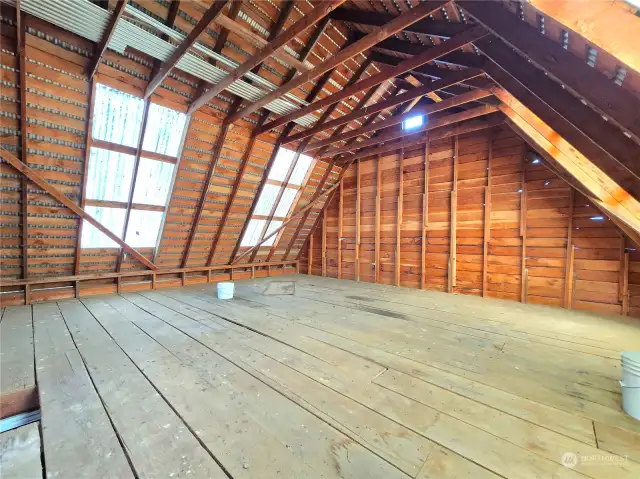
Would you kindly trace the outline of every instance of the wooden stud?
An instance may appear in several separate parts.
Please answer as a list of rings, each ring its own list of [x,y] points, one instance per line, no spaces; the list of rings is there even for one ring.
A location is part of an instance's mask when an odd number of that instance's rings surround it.
[[[23,175],[42,189],[56,200],[61,203],[75,214],[86,220],[116,243],[122,248],[139,260],[142,264],[151,269],[157,269],[155,265],[113,233],[107,228],[96,220],[63,193],[52,185],[43,177],[37,171],[32,169],[17,158],[11,153],[3,148],[0,148],[0,157],[19,171]]]
[[[485,187],[484,216],[483,249],[483,263],[482,286],[482,296],[486,298],[488,291],[487,285],[488,271],[489,244],[491,239],[491,206],[492,198],[491,194],[492,176],[493,139],[492,129],[490,129],[488,133],[488,146],[487,169],[487,186]]]
[[[571,277],[572,273],[571,266],[571,259],[573,244],[572,245],[573,225],[574,196],[574,189],[570,187],[569,194],[569,203],[568,220],[567,239],[565,273],[564,307],[570,310],[571,292],[571,283],[572,285]]]
[[[425,290],[426,260],[427,232],[428,226],[429,198],[428,200],[429,190],[429,158],[430,143],[428,140],[424,146],[424,167],[423,190],[423,194],[421,226],[421,265],[420,269],[421,273],[420,288]]]
[[[30,305],[31,303],[31,286],[30,284],[26,284],[25,286],[24,284],[24,297],[25,305]]]
[[[116,27],[124,12],[127,4],[127,0],[118,0],[115,8],[109,19],[107,26],[102,35],[102,39],[96,48],[93,59],[88,66],[88,80],[91,81],[98,69],[102,58],[112,37],[115,32]]]
[[[308,275],[312,275],[313,257],[313,246],[314,248],[313,241],[313,235],[310,235],[308,245]]]
[[[355,252],[355,280],[360,282],[360,254],[361,234],[360,230],[361,226],[361,171],[360,160],[356,160],[356,203],[355,207],[356,223]]]
[[[212,271],[210,268],[207,272],[207,283],[211,283],[212,277]]]
[[[28,150],[27,137],[28,133],[27,114],[27,102],[26,89],[27,75],[25,41],[26,32],[25,19],[25,15],[21,10],[21,0],[16,0],[16,29],[17,39],[19,79],[18,97],[20,118],[20,158],[26,165],[28,162]],[[29,253],[28,224],[28,180],[24,175],[21,179],[21,194],[20,198],[21,208],[21,221],[22,265],[22,278],[27,280],[29,271],[28,260]],[[25,298],[29,295],[25,289]]]
[[[630,309],[629,298],[629,253],[625,251],[623,258],[623,262],[622,267],[623,273],[622,280],[623,278],[622,293],[622,315],[627,316],[629,315],[629,307]]]
[[[344,239],[343,236],[343,227],[344,205],[344,189],[343,182],[342,179],[339,183],[338,208],[338,242],[337,246],[338,256],[338,279],[342,279],[342,244]]]
[[[322,219],[322,246],[321,244],[322,252],[322,275],[323,277],[327,275],[327,261],[326,257],[327,245],[327,222],[326,211],[324,209]]]
[[[74,294],[76,299],[78,299],[81,297],[80,290],[80,281],[74,281]]]
[[[526,172],[525,156],[526,152],[526,146],[523,142],[521,160],[521,192],[520,215],[520,235],[522,240],[521,263],[521,303],[527,303],[528,289],[527,281],[528,271],[526,265],[526,256],[527,252],[526,248],[527,236],[527,225],[526,221],[527,217],[527,195]]]
[[[624,264],[626,252],[625,236],[620,233],[620,248],[619,252],[620,256],[620,267],[618,285],[618,302],[622,303],[624,295],[624,284],[626,280],[626,276],[628,275],[628,270],[626,273],[624,270]]]
[[[457,134],[454,138],[453,176],[452,181],[450,226],[450,244],[449,261],[448,284],[448,292],[452,293],[456,285],[456,270],[457,228],[457,197],[459,142],[459,138]]]
[[[569,271],[568,278],[569,282],[568,287],[568,292],[569,292],[567,304],[567,309],[573,309],[573,299],[575,295],[574,267],[575,253],[575,246],[571,244],[570,248],[569,261]]]
[[[129,189],[125,215],[121,237],[126,240],[131,209],[132,209],[133,199],[139,167],[141,159],[142,147],[147,126],[150,106],[150,101],[145,99],[144,105],[141,129],[139,135],[138,143],[135,157],[131,182]],[[119,254],[116,266],[116,271],[120,273],[125,253],[122,249]]]
[[[401,149],[399,159],[399,172],[397,206],[396,233],[395,276],[395,285],[400,287],[401,277],[401,236],[403,219],[404,183],[403,179],[404,165],[404,149]]]
[[[381,167],[381,158],[378,154],[376,161],[376,188],[375,211],[375,232],[374,271],[374,281],[376,284],[379,280],[380,266],[380,241],[381,211],[382,174]]]
[[[152,274],[151,277],[152,281],[152,285],[151,286],[152,290],[158,289],[157,288],[157,278],[156,274]]]
[[[255,279],[255,266],[251,266],[251,279]]]

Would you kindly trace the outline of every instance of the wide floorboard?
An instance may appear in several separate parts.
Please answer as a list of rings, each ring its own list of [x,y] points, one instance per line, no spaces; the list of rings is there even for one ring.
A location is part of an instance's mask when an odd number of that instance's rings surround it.
[[[33,306],[33,344],[25,337],[24,348],[32,348],[41,404],[44,465],[48,474],[57,477],[368,478],[513,478],[547,477],[640,478],[640,424],[621,410],[619,353],[640,345],[640,321],[495,300],[301,275],[236,282],[236,298],[227,302],[216,299],[214,284],[67,300]],[[286,286],[272,283],[295,281],[295,292]],[[16,317],[30,317],[26,311],[11,310]]]

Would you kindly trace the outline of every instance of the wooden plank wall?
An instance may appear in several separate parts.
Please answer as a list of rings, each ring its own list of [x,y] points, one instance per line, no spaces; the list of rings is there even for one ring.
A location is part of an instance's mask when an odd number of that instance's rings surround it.
[[[640,255],[609,219],[540,162],[527,162],[524,142],[505,126],[428,144],[428,170],[425,176],[425,146],[404,152],[402,177],[399,172],[400,152],[385,156],[379,161],[363,161],[360,166],[360,281],[375,282],[376,233],[380,234],[378,283],[395,284],[396,256],[400,254],[399,283],[403,287],[421,288],[423,203],[427,204],[423,285],[427,289],[476,295],[605,313],[640,315]],[[344,176],[342,240],[340,278],[355,280],[357,176],[353,165]],[[326,276],[338,277],[339,195],[335,195],[326,212]],[[322,225],[313,234],[311,254],[312,274],[322,276]],[[403,189],[400,228],[400,248],[396,249],[400,177]],[[301,272],[308,272],[309,252],[306,248],[300,258]],[[380,201],[379,219],[375,220],[377,196]],[[457,141],[458,152],[456,173],[453,167]],[[428,177],[427,198],[423,199],[426,175]],[[455,238],[455,255],[451,255],[452,234]],[[455,265],[455,280],[450,287],[451,272]],[[378,167],[381,175],[379,190],[377,186]]]

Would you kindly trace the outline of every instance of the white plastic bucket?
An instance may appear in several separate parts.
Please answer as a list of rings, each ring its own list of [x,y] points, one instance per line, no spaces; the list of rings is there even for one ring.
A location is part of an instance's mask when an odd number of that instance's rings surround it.
[[[622,380],[626,388],[627,387],[636,387],[640,388],[640,352],[634,351],[630,352],[623,352],[621,356],[622,376]]]
[[[232,299],[234,294],[234,282],[219,282],[217,285],[217,289],[218,299]]]
[[[622,398],[623,408],[626,413],[638,420],[640,420],[640,387],[631,387],[627,385],[621,380],[620,383],[622,390]]]

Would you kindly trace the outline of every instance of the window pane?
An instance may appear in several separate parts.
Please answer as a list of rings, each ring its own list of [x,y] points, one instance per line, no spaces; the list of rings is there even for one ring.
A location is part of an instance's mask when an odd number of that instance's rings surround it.
[[[275,160],[269,173],[268,178],[274,180],[279,181],[283,181],[289,168],[291,165],[294,156],[294,152],[290,150],[284,148],[280,148],[278,152]]]
[[[266,232],[264,238],[268,237],[271,233],[278,229],[283,223],[283,221],[273,220],[269,225]],[[274,243],[278,235],[276,234],[264,242],[263,241],[262,246],[272,246]]]
[[[123,230],[126,210],[122,208],[114,208],[87,206],[85,209],[90,215],[117,236],[120,237]],[[119,245],[113,241],[92,225],[85,220],[83,224],[81,243],[81,247],[86,248],[119,248]]]
[[[133,247],[155,247],[160,227],[162,221],[163,213],[158,211],[149,211],[132,209],[130,213],[129,222],[127,229],[126,242]]]
[[[403,122],[403,128],[406,129],[413,129],[422,126],[424,120],[424,116],[423,115],[419,115],[419,116],[412,117],[408,119]]]
[[[152,103],[150,106],[142,149],[146,151],[150,151],[175,157],[177,156],[182,136],[186,121],[186,115],[177,111]]]
[[[134,164],[135,160],[134,156],[93,147],[90,150],[89,165],[87,183],[86,198],[90,199],[112,201],[128,201],[129,189],[131,184]]]
[[[297,190],[290,188],[285,188],[285,190],[275,212],[275,217],[286,217],[292,205],[294,200],[297,193]]]
[[[258,200],[254,214],[264,216],[269,215],[274,204],[276,198],[281,187],[268,184],[266,184]]]
[[[300,186],[303,183],[310,166],[312,162],[312,157],[305,155],[301,155],[298,160],[295,167],[291,177],[289,183]]]
[[[137,176],[133,199],[133,203],[137,203],[162,206],[166,205],[169,190],[175,165],[168,163],[145,158],[141,158]]]
[[[143,115],[144,103],[143,99],[97,83],[94,103],[93,122],[92,134],[93,138],[137,148]]]
[[[255,246],[261,233],[267,221],[261,220],[252,219],[249,223],[241,242],[241,246],[244,247]]]

